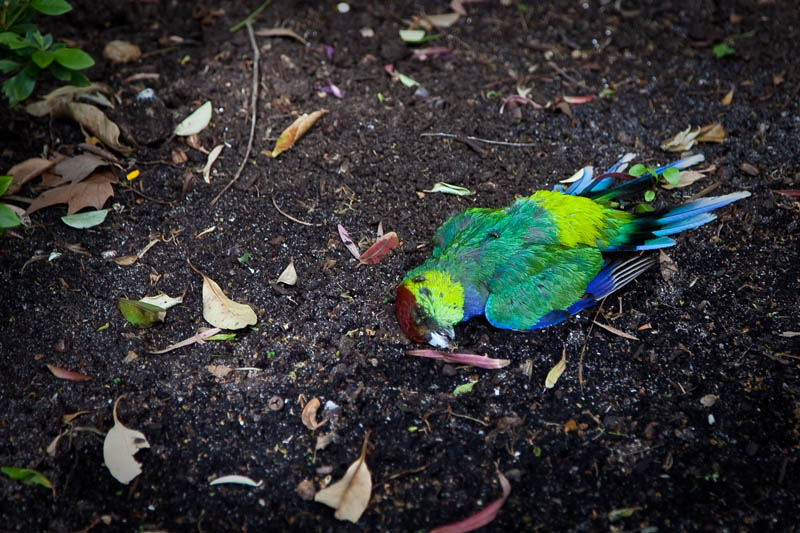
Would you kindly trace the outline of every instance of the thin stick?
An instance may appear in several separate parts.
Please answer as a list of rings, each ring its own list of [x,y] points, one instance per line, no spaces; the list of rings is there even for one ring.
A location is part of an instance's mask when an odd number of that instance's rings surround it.
[[[459,137],[488,144],[516,147],[531,147],[536,146],[536,143],[515,143],[503,141],[498,141],[468,136],[459,135],[447,133],[423,133],[419,136],[426,137],[438,137],[459,138]]]
[[[252,26],[248,20],[246,24],[250,41],[253,51],[253,67],[251,97],[251,125],[248,143],[245,155],[237,171],[229,183],[215,196],[209,205],[213,206],[219,199],[239,178],[248,160],[252,148],[255,130],[255,126],[257,113],[257,105],[260,53],[255,38]],[[263,5],[262,9],[269,1]]]
[[[565,70],[560,67],[555,63],[550,60],[547,64],[566,79],[576,84],[588,89],[586,83],[571,76]]]
[[[588,331],[586,339],[584,343],[579,357],[579,361],[578,374],[579,384],[581,388],[581,393],[583,393],[584,387],[585,382],[583,378],[583,363],[585,351],[589,341],[593,328],[594,324],[597,323],[596,320],[600,313],[605,302],[605,298],[603,298],[600,303]]]
[[[281,210],[278,206],[275,200],[274,195],[272,198],[272,202],[277,211],[282,215],[288,219],[300,224],[308,226],[320,226],[323,224],[315,224],[303,221],[296,218]]]

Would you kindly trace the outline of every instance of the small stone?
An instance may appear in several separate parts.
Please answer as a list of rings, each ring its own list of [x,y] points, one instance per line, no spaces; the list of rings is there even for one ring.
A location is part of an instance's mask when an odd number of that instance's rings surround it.
[[[103,50],[103,56],[114,63],[127,63],[137,61],[142,55],[141,49],[136,45],[127,41],[115,40],[108,43]]]

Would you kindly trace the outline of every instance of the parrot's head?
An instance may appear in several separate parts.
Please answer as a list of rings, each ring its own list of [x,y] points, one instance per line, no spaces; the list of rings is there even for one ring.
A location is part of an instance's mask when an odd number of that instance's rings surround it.
[[[446,349],[455,337],[453,326],[464,318],[464,288],[447,273],[435,270],[426,270],[416,269],[408,274],[397,290],[396,308],[398,321],[403,331],[410,340],[419,343],[426,343]]]

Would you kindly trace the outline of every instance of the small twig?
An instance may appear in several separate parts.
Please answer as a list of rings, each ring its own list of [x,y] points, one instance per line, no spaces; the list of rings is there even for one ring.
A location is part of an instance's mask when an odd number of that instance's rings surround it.
[[[485,427],[489,427],[489,424],[479,419],[466,415],[453,412],[449,405],[446,413],[453,416],[466,419],[480,424]]]
[[[705,196],[717,188],[722,184],[722,181],[717,181],[713,183],[700,191],[689,199],[690,202]]]
[[[536,146],[536,143],[515,143],[503,141],[498,141],[469,136],[446,133],[423,133],[419,136],[426,137],[435,137],[462,138],[474,141],[497,145],[516,147],[531,147]]]
[[[243,20],[230,28],[229,31],[232,33],[237,31],[246,25],[249,26],[254,19],[271,3],[271,0],[266,0],[255,10]]]
[[[549,60],[548,65],[569,81],[585,88],[588,88],[586,83],[573,77],[555,63]]]
[[[166,201],[151,197],[139,191],[133,187],[125,185],[120,185],[121,189],[127,190],[146,200],[165,205],[173,205],[174,201]]]
[[[238,169],[233,177],[228,183],[214,198],[210,203],[212,207],[219,199],[239,178],[248,160],[252,148],[255,130],[255,126],[257,114],[257,103],[260,55],[253,31],[250,21],[246,19],[246,24],[250,41],[253,51],[253,66],[251,96],[251,121],[249,137],[245,155]],[[269,4],[269,0],[264,5],[255,12],[253,16],[264,7]]]
[[[275,200],[274,196],[272,196],[272,202],[277,211],[282,215],[292,221],[303,225],[310,226],[320,226],[323,224],[316,224],[303,221],[296,218],[281,210],[278,206]]]

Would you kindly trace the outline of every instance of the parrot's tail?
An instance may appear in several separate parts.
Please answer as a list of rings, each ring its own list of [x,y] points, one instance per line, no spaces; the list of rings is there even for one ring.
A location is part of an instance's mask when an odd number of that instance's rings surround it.
[[[717,218],[711,211],[752,195],[747,190],[721,196],[704,198],[673,208],[643,216],[638,216],[621,228],[617,234],[603,251],[635,251],[650,250],[669,247],[674,245],[675,241],[667,236],[707,224]]]

